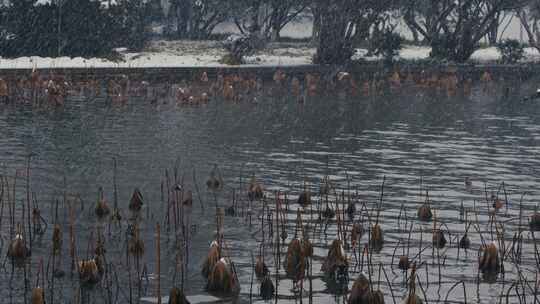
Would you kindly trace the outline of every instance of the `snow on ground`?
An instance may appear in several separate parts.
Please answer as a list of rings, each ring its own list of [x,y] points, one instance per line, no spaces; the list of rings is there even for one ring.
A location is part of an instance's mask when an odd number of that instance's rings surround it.
[[[109,4],[112,5],[116,5],[118,1],[114,0],[100,0],[103,7],[108,8]],[[52,4],[53,0],[36,0],[34,4],[34,6],[43,5],[47,5]]]
[[[400,52],[399,57],[406,60],[413,60],[424,59],[428,58],[431,50],[431,48],[427,47],[410,46],[403,48]]]
[[[226,67],[219,61],[225,53],[219,42],[211,41],[155,41],[145,51],[138,53],[131,53],[123,49],[117,49],[122,52],[123,61],[112,61],[100,58],[90,58],[92,59],[61,57],[56,58],[28,57],[23,57],[12,59],[0,58],[0,69],[65,68],[139,68],[162,67]],[[246,58],[246,66],[290,66],[310,64],[316,49],[305,44],[277,43],[279,44],[271,44],[264,50]],[[416,60],[429,58],[430,47],[406,46],[400,52],[399,59],[406,60]],[[472,55],[471,60],[483,63],[493,62],[499,59],[500,55],[496,48],[492,47],[478,50]],[[535,48],[527,48],[525,62],[540,61],[540,54]],[[352,59],[376,60],[380,58],[374,57],[366,57],[367,50],[359,49]]]

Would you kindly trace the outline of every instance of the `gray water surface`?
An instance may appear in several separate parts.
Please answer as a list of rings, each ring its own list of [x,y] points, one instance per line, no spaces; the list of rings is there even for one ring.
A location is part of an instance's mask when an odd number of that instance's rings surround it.
[[[499,220],[505,221],[505,236],[510,239],[519,228],[519,200],[524,191],[524,216],[530,215],[539,199],[540,171],[540,107],[534,102],[520,102],[518,96],[502,99],[497,92],[486,93],[477,88],[469,97],[447,97],[439,94],[412,91],[401,94],[340,99],[332,97],[313,98],[301,105],[288,98],[265,98],[256,104],[245,102],[238,105],[216,100],[202,107],[181,107],[171,104],[153,105],[141,98],[133,98],[125,105],[111,105],[103,99],[70,98],[64,108],[48,109],[17,105],[0,105],[0,172],[11,177],[26,168],[27,156],[31,154],[31,186],[48,226],[46,233],[33,244],[30,286],[34,287],[40,258],[47,264],[50,255],[54,201],[59,200],[59,220],[64,232],[61,268],[68,273],[63,279],[55,279],[55,303],[74,303],[78,290],[77,275],[71,277],[68,247],[68,209],[62,202],[64,190],[81,196],[85,206],[77,204],[75,226],[78,257],[87,257],[89,240],[96,237],[96,227],[102,227],[106,236],[107,258],[114,266],[113,297],[120,303],[129,303],[128,274],[126,266],[124,236],[113,228],[109,237],[106,224],[97,222],[93,212],[99,186],[103,186],[106,199],[113,204],[113,158],[117,159],[118,202],[126,218],[129,199],[134,188],[140,188],[145,198],[145,208],[142,213],[141,232],[146,248],[141,267],[146,266],[148,275],[139,294],[134,282],[132,299],[156,297],[155,226],[158,221],[162,226],[161,291],[166,296],[172,284],[176,251],[173,242],[174,227],[167,237],[165,221],[166,206],[161,202],[160,185],[165,179],[165,169],[172,170],[176,163],[187,187],[193,189],[195,171],[205,209],[204,213],[196,196],[191,217],[192,231],[186,292],[194,302],[207,301],[200,269],[215,230],[215,198],[205,187],[205,181],[214,164],[218,164],[225,181],[225,189],[217,194],[217,204],[225,207],[231,205],[232,189],[245,188],[247,179],[254,174],[270,196],[277,190],[290,192],[293,200],[305,180],[315,192],[321,178],[328,174],[337,188],[346,190],[348,175],[351,189],[357,189],[360,201],[366,201],[371,209],[378,200],[382,178],[387,176],[381,219],[386,241],[383,251],[373,256],[374,280],[379,279],[378,264],[383,263],[398,303],[406,292],[403,273],[390,263],[398,239],[406,242],[408,230],[397,218],[403,203],[409,217],[415,217],[417,205],[424,199],[419,196],[421,177],[440,220],[446,224],[454,239],[463,234],[465,224],[458,219],[461,202],[468,209],[478,206],[480,227],[489,236],[488,214],[484,199],[484,181],[489,191],[496,191],[501,181],[505,181],[511,208],[502,210]],[[443,302],[450,287],[461,280],[466,284],[467,302],[495,303],[517,278],[518,269],[511,261],[505,262],[506,274],[490,284],[477,275],[477,250],[481,243],[479,233],[471,231],[472,249],[457,256],[456,239],[439,253],[442,264],[440,275],[430,248],[422,253],[429,266],[418,271],[430,302]],[[242,288],[239,302],[249,302],[251,271],[251,250],[256,256],[262,236],[257,215],[262,205],[255,203],[251,227],[247,217],[225,217],[225,236],[231,257],[236,264]],[[332,295],[321,278],[320,266],[327,247],[335,237],[336,225],[331,223],[326,234],[314,234],[313,294],[315,303],[343,303],[345,297]],[[24,303],[23,270],[16,271],[10,282],[11,268],[8,262],[0,274],[2,303]],[[536,266],[531,235],[525,230],[522,261],[519,267],[534,289]],[[422,232],[424,245],[430,243],[432,224],[415,222],[411,239],[411,255],[417,254]],[[295,303],[291,280],[281,279],[279,285],[280,303]],[[86,294],[89,303],[106,303],[106,291],[98,286]],[[24,176],[19,178],[17,213],[19,218],[25,198]],[[9,238],[9,222],[6,210],[2,221],[3,257]],[[292,204],[288,213],[289,241],[293,234],[297,205]],[[462,303],[464,297],[460,284],[448,298]],[[393,303],[389,288],[381,274],[381,288],[386,296],[386,303]],[[465,190],[464,179],[468,175],[474,183],[472,193]],[[258,301],[258,285],[256,280],[253,287],[254,301]],[[268,253],[267,263],[275,273],[273,258]],[[516,291],[512,290],[509,302],[517,303]],[[528,303],[533,301],[531,290],[526,290]],[[359,270],[351,268],[351,279],[355,278]],[[527,217],[522,218],[526,230]]]

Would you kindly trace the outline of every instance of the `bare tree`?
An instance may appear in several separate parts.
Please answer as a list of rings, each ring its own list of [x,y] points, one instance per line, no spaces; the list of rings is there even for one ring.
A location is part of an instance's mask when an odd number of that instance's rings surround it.
[[[228,1],[212,0],[170,0],[169,21],[173,28],[172,31],[176,33],[177,37],[183,39],[207,39],[216,26],[227,19],[230,15],[231,3]]]
[[[282,29],[301,14],[305,11],[311,1],[307,0],[268,0],[264,1],[260,0],[237,0],[235,3],[235,11],[237,11],[234,17],[235,23],[240,31],[244,34],[258,32],[262,38],[274,41],[279,40]]]
[[[408,23],[422,35],[432,48],[431,56],[443,58],[458,62],[466,61],[479,46],[481,39],[493,31],[498,24],[499,16],[503,11],[517,8],[522,5],[521,0],[405,0],[404,4]]]
[[[341,64],[350,60],[354,52],[353,41],[365,40],[370,35],[370,31],[385,17],[385,13],[389,11],[396,5],[397,1],[391,0],[337,0],[330,2],[323,0],[315,0],[320,14],[320,27],[319,31],[317,52],[314,58],[314,63],[325,64]]]
[[[524,29],[527,35],[528,39],[530,45],[540,51],[540,0],[530,0],[523,6],[517,9],[517,14]]]
[[[269,4],[271,9],[269,21],[269,27],[271,30],[271,41],[277,41],[280,37],[280,33],[283,28],[289,23],[299,16],[298,15],[305,11],[308,6],[310,1],[302,0],[290,1],[292,0],[271,0]]]

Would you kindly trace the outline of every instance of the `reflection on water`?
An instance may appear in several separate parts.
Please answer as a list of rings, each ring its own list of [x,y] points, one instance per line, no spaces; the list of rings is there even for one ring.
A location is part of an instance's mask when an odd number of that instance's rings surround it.
[[[480,279],[477,287],[477,251],[481,239],[476,231],[470,233],[473,251],[457,253],[456,238],[463,233],[464,225],[458,218],[461,201],[467,210],[480,205],[478,219],[483,230],[489,231],[487,207],[483,201],[485,182],[489,191],[497,191],[498,183],[505,181],[511,210],[503,210],[500,219],[506,223],[504,235],[509,238],[518,230],[519,200],[524,191],[524,215],[530,214],[540,198],[539,150],[537,142],[540,137],[540,110],[534,102],[522,103],[516,95],[503,99],[478,90],[469,98],[449,98],[434,94],[410,92],[392,96],[362,97],[352,99],[314,98],[299,106],[293,98],[261,99],[256,103],[231,104],[219,101],[200,107],[178,107],[166,104],[156,106],[136,97],[123,106],[111,106],[101,99],[68,101],[63,109],[49,110],[3,105],[0,109],[0,151],[1,173],[13,176],[16,170],[25,170],[27,156],[31,153],[31,186],[49,226],[45,235],[34,243],[30,286],[34,286],[40,256],[49,264],[53,201],[62,199],[65,190],[79,194],[85,203],[77,212],[76,223],[78,255],[86,258],[89,239],[94,238],[96,221],[92,211],[98,187],[103,186],[108,201],[113,201],[113,157],[118,161],[117,180],[120,206],[125,210],[134,187],[141,189],[146,202],[140,234],[146,242],[144,265],[148,270],[148,280],[143,280],[141,297],[155,297],[155,223],[164,221],[166,209],[161,201],[160,188],[166,168],[171,168],[177,163],[188,187],[193,186],[193,170],[197,175],[206,209],[203,213],[195,199],[193,214],[194,224],[186,293],[208,301],[200,271],[201,259],[206,253],[215,229],[213,194],[207,193],[203,183],[214,164],[219,164],[225,180],[225,188],[217,197],[219,206],[230,206],[233,188],[245,187],[247,176],[256,175],[267,191],[286,190],[296,195],[304,182],[316,186],[326,174],[339,189],[346,189],[348,175],[351,189],[357,189],[360,201],[367,201],[370,209],[378,199],[382,177],[386,175],[386,186],[381,219],[386,241],[383,251],[373,256],[375,266],[382,263],[387,271],[398,302],[407,292],[401,271],[390,265],[398,240],[406,242],[408,230],[398,218],[402,204],[409,217],[414,217],[419,202],[420,179],[428,190],[439,219],[451,230],[450,246],[440,252],[444,264],[441,270],[431,264],[432,250],[423,251],[423,259],[430,262],[418,272],[424,283],[428,275],[430,284],[424,285],[430,302],[443,301],[449,289],[458,281],[466,282],[468,302],[492,303],[508,289],[517,276],[517,266],[507,262],[506,274],[491,285]],[[232,259],[236,261],[242,286],[240,302],[249,302],[251,272],[251,250],[256,254],[261,231],[256,219],[251,224],[243,217],[225,217],[225,235]],[[344,297],[329,294],[319,272],[323,257],[337,227],[333,224],[328,227],[328,234],[315,234],[315,247],[313,294],[315,303],[344,302]],[[123,289],[118,294],[118,303],[128,303],[127,272],[125,268],[125,245],[122,236],[113,232],[106,239],[108,259],[119,261],[114,266]],[[70,263],[67,244],[63,251],[62,269],[68,273],[63,279],[55,279],[55,298],[62,303],[71,302],[79,286],[69,275]],[[10,303],[23,303],[24,296],[23,273],[17,272],[9,283],[10,269],[0,273],[2,285],[0,296]],[[173,281],[174,245],[162,236],[162,294],[167,293]],[[534,288],[536,267],[530,232],[525,232],[520,270]],[[432,224],[415,223],[411,236],[411,256],[417,253],[421,239],[430,241]],[[292,281],[283,279],[279,285],[280,303],[294,303]],[[59,217],[66,239],[68,223],[67,207],[60,205]],[[1,229],[4,242],[9,238],[9,222],[5,212]],[[287,215],[290,221],[287,227],[293,230],[297,205],[291,205]],[[104,303],[103,291],[94,290],[91,302]],[[462,287],[454,289],[449,299],[463,301]],[[472,181],[472,193],[466,191],[463,180],[468,176]],[[19,201],[24,202],[24,183],[20,182]],[[390,291],[383,282],[381,286],[390,304]],[[510,302],[518,301],[513,291]],[[275,265],[270,256],[266,264]],[[525,290],[531,302],[531,290]],[[253,294],[259,294],[256,283]]]

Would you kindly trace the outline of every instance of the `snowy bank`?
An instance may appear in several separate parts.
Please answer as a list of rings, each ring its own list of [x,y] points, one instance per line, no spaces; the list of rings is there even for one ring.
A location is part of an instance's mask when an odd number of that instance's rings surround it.
[[[79,57],[73,58],[68,57],[46,58],[34,56],[9,59],[0,57],[0,69],[18,69],[83,68],[89,69],[98,68],[166,68],[215,67],[230,67],[219,62],[225,52],[218,42],[168,41],[158,41],[149,46],[145,51],[138,53],[121,52],[123,61],[112,61],[101,58],[84,59]],[[267,67],[311,65],[315,49],[302,44],[296,45],[290,45],[277,44],[246,58],[246,67]],[[429,58],[430,47],[406,46],[400,52],[398,60],[420,60]],[[478,50],[472,56],[470,60],[481,63],[491,63],[501,58],[497,48],[491,47]],[[524,62],[535,62],[540,61],[540,55],[536,49],[528,47],[525,51],[526,57]],[[377,57],[366,57],[367,50],[358,49],[353,59],[361,59],[372,61],[381,59]]]

